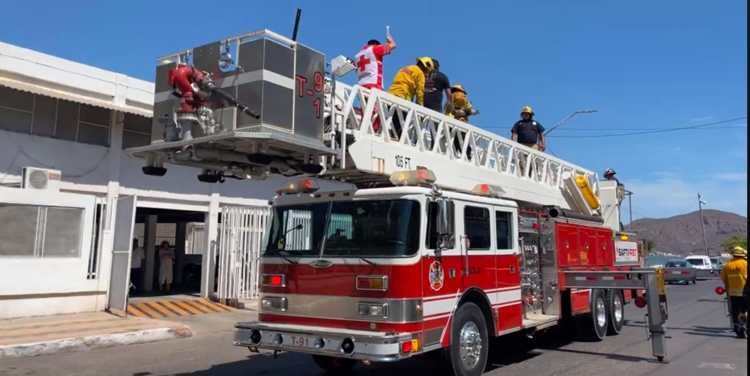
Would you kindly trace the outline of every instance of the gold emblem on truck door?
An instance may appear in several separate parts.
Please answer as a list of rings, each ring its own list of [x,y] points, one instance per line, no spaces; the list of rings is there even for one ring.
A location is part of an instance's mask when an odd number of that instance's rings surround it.
[[[430,266],[429,271],[429,278],[430,286],[433,290],[438,291],[443,287],[444,281],[444,271],[442,265],[440,261],[434,260]]]

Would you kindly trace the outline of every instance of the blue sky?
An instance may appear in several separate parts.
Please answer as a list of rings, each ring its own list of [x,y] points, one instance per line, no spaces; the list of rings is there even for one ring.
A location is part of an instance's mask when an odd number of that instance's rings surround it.
[[[629,132],[623,129],[655,129],[707,123],[747,116],[747,1],[729,0],[716,3],[695,0],[645,1],[505,1],[501,2],[379,1],[316,2],[312,1],[264,1],[224,3],[181,1],[182,14],[174,14],[174,3],[151,1],[5,1],[0,40],[151,81],[157,56],[233,35],[266,27],[289,36],[296,7],[304,8],[299,40],[332,56],[342,54],[353,56],[365,40],[384,37],[385,25],[390,25],[399,47],[386,60],[385,77],[387,85],[397,69],[423,55],[436,56],[450,79],[465,85],[475,106],[482,111],[472,123],[507,136],[521,106],[534,105],[538,120],[549,127],[575,109],[596,108],[596,114],[579,116],[550,135],[548,145],[553,154],[599,172],[611,166],[634,194],[633,217],[663,217],[696,209],[696,192],[702,192],[709,207],[747,215],[747,121],[742,120],[698,130],[603,138],[579,137]]]

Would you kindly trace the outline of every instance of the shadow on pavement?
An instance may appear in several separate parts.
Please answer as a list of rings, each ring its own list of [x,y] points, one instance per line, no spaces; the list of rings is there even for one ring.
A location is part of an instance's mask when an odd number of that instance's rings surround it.
[[[722,303],[726,304],[726,301],[722,299],[712,298],[702,298],[695,300],[698,302],[707,302]]]
[[[550,349],[550,351],[554,351],[568,353],[599,356],[609,359],[632,362],[646,362],[651,363],[662,364],[664,363],[652,358],[632,356],[628,355],[594,352],[590,351],[569,349]]]

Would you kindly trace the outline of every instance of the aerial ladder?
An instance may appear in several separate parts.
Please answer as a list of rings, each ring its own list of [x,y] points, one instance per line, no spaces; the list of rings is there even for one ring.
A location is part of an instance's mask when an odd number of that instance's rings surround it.
[[[488,185],[497,196],[518,202],[521,207],[544,208],[549,215],[597,223],[620,234],[619,207],[624,188],[614,180],[599,180],[597,174],[584,168],[382,91],[344,84],[338,80],[354,68],[350,59],[340,56],[332,60],[327,75],[325,56],[313,48],[268,30],[261,30],[210,43],[162,57],[157,61],[152,133],[150,145],[127,149],[128,154],[145,160],[144,174],[164,176],[170,164],[201,168],[198,179],[204,182],[222,182],[227,178],[255,180],[275,176],[309,176],[354,184],[360,188],[391,186],[389,177],[398,171],[428,169],[434,173],[436,188],[468,192],[477,185]],[[562,277],[569,288],[607,288],[640,289],[650,292],[640,301],[649,307],[649,328],[655,357],[664,359],[664,337],[665,305],[661,304],[654,271],[634,268],[629,270],[565,270]]]
[[[387,186],[392,172],[429,166],[437,175],[437,186],[459,190],[483,183],[497,187],[504,198],[559,208],[592,216],[602,216],[610,227],[620,226],[616,202],[601,202],[601,191],[612,190],[611,198],[616,200],[615,189],[600,182],[594,172],[382,91],[335,82],[350,62],[340,58],[332,60],[332,74],[325,75],[325,55],[300,43],[267,30],[261,30],[172,54],[159,59],[156,71],[154,110],[151,145],[128,149],[131,155],[146,159],[145,174],[165,175],[167,163],[202,168],[199,180],[218,183],[226,178],[245,179],[263,179],[272,175],[294,176],[302,174],[351,183],[361,187]]]

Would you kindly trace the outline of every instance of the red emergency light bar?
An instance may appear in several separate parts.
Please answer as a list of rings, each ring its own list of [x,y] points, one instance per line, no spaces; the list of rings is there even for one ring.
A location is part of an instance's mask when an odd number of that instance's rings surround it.
[[[307,178],[292,182],[277,190],[277,194],[285,194],[308,193],[312,193],[318,190],[320,188],[315,181],[311,179]]]
[[[492,197],[502,197],[504,193],[505,193],[503,189],[497,186],[492,185],[484,183],[486,184],[476,184],[472,190],[472,193],[483,196]]]
[[[395,186],[409,186],[430,185],[434,183],[436,179],[435,174],[429,169],[423,167],[419,167],[415,170],[398,171],[391,174],[389,181]]]

